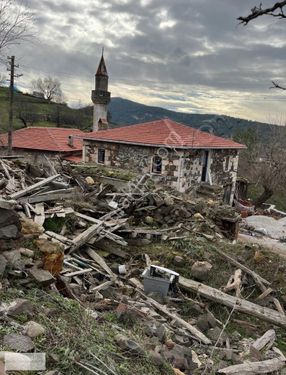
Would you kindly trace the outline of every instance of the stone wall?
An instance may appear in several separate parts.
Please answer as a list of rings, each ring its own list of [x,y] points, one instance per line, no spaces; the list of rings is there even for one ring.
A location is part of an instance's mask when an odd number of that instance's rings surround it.
[[[98,149],[105,148],[105,166],[117,167],[135,172],[140,174],[151,173],[153,177],[156,181],[164,183],[182,192],[195,188],[200,184],[202,176],[203,160],[203,155],[205,150],[179,150],[123,144],[89,140],[84,141],[84,161],[97,163]],[[231,193],[233,196],[237,171],[238,161],[238,154],[236,150],[209,150],[209,158],[208,169],[211,183],[224,186],[231,185]],[[158,154],[162,157],[162,174],[157,174],[152,173],[152,158]]]

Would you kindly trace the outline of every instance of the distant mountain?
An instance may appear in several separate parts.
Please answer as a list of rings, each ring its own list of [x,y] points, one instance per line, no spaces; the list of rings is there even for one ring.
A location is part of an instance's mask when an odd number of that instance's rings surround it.
[[[117,97],[111,99],[111,103],[109,104],[110,120],[115,127],[116,126],[128,125],[166,118],[168,118],[195,128],[200,128],[205,131],[212,131],[217,135],[225,137],[232,137],[239,132],[248,130],[249,129],[257,130],[260,135],[265,139],[266,139],[273,125],[222,115],[208,114],[194,114],[177,112],[158,107],[150,106],[145,105],[125,99]]]

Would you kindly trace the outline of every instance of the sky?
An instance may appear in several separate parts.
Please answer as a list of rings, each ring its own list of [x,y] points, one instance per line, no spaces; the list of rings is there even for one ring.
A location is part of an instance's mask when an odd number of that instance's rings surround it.
[[[237,17],[249,14],[250,9],[260,1],[254,0],[73,0],[25,0],[25,4],[34,13],[34,39],[11,48],[9,53],[14,54],[20,66],[19,72],[24,75],[16,80],[16,85],[24,90],[32,91],[31,79],[49,76],[60,79],[66,100],[70,106],[90,104],[91,91],[94,87],[94,78],[103,45],[105,49],[105,58],[109,76],[109,87],[112,97],[122,97],[148,105],[159,106],[173,110],[191,113],[215,113],[255,120],[277,122],[285,117],[286,92],[270,89],[272,79],[286,85],[286,21],[267,16],[252,22],[247,26],[238,25]],[[263,0],[263,6],[273,5],[274,0]]]

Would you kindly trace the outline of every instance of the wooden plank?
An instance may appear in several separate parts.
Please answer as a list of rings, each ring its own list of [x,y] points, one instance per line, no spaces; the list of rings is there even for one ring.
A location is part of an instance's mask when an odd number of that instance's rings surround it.
[[[97,254],[93,249],[89,248],[86,251],[86,252],[90,257],[92,259],[112,278],[117,278],[117,276],[115,275],[107,264],[102,257]]]
[[[259,351],[260,351],[266,347],[268,349],[273,345],[276,339],[276,334],[274,330],[272,329],[270,329],[262,336],[257,339],[251,346],[253,348]]]
[[[269,286],[271,283],[265,279],[263,278],[255,272],[251,270],[247,267],[228,255],[222,251],[213,247],[212,250],[213,250],[226,259],[231,263],[246,273],[250,275],[262,291],[263,292],[266,290],[265,285]]]
[[[235,307],[235,310],[243,313],[251,315],[274,324],[281,327],[286,328],[286,316],[276,311],[233,296],[227,294],[217,289],[208,286],[198,282],[183,277],[179,277],[179,286],[186,290],[191,290],[206,298],[216,302],[232,308]]]
[[[94,224],[87,229],[83,232],[78,235],[72,242],[73,242],[69,250],[69,253],[72,253],[83,245],[87,243],[91,238],[97,234],[99,230],[103,225],[104,224],[103,222],[99,222],[99,223]]]
[[[76,192],[75,188],[71,188],[69,189],[63,189],[55,191],[49,192],[44,193],[28,197],[26,197],[20,198],[19,202],[22,203],[36,203],[54,201],[65,199],[73,198],[74,197]]]
[[[10,198],[15,199],[17,199],[24,196],[38,188],[48,184],[61,176],[60,174],[56,174],[34,184],[25,189],[19,191],[10,195]]]

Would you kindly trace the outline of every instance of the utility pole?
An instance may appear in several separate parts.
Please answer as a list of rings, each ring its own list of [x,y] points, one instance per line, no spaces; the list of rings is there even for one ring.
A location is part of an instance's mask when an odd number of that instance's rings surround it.
[[[15,56],[10,56],[12,57],[8,57],[8,59],[10,66],[7,70],[10,71],[10,76],[9,97],[9,116],[8,137],[8,155],[12,155],[13,141],[13,116],[14,96],[14,88],[15,68],[19,68],[19,65],[15,65]],[[16,77],[20,77],[22,75],[16,75]]]

